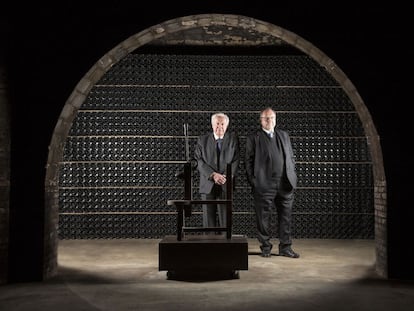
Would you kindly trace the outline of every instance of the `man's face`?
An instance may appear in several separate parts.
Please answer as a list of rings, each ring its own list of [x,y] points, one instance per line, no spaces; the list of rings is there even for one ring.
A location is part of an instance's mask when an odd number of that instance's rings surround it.
[[[215,117],[212,122],[212,126],[214,133],[218,136],[222,138],[224,135],[227,129],[228,123],[227,125],[226,118],[222,117]]]
[[[276,118],[275,113],[271,110],[266,110],[261,114],[260,119],[261,124],[262,128],[267,129],[265,130],[273,131],[276,124]]]

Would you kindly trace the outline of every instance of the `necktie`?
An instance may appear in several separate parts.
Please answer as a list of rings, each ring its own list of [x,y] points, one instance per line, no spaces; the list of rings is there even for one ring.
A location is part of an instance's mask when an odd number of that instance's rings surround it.
[[[222,147],[222,143],[223,139],[219,138],[218,140],[217,138],[217,148],[219,152],[221,151]]]
[[[271,132],[267,133],[267,134],[269,138],[273,138],[273,132]]]
[[[220,167],[220,154],[222,147],[222,140],[224,140],[220,138],[216,140],[217,156],[217,168],[219,171]]]

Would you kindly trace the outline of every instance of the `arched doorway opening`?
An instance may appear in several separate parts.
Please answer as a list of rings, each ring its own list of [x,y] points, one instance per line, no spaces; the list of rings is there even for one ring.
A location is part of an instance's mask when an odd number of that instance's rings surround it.
[[[214,14],[206,14],[179,18],[151,27],[129,38],[104,55],[91,69],[78,84],[66,103],[55,128],[50,146],[45,183],[46,208],[45,235],[45,265],[44,274],[46,278],[56,273],[57,265],[57,258],[59,211],[59,190],[60,164],[64,155],[64,147],[73,122],[92,89],[105,74],[118,63],[140,48],[155,42],[163,44],[210,46],[261,46],[284,45],[291,46],[303,53],[326,70],[333,79],[348,97],[353,106],[362,126],[369,152],[372,165],[373,195],[375,214],[376,268],[379,275],[386,276],[387,267],[386,248],[386,184],[379,138],[369,112],[351,81],[346,76],[335,64],[332,60],[310,43],[297,35],[279,27],[268,23],[243,16]]]

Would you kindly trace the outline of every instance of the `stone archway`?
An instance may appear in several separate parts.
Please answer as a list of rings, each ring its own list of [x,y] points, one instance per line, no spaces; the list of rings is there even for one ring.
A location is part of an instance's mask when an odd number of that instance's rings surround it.
[[[289,31],[269,23],[244,16],[216,14],[206,14],[177,18],[151,27],[137,34],[130,37],[103,56],[86,74],[77,85],[65,104],[57,123],[50,143],[45,182],[45,232],[44,267],[43,274],[46,279],[56,274],[57,270],[57,250],[58,238],[57,234],[59,193],[59,164],[63,155],[64,145],[74,118],[93,86],[111,67],[130,53],[140,47],[154,41],[169,37],[169,41],[178,44],[199,44],[223,46],[238,45],[272,44],[281,41],[296,48],[305,53],[324,67],[341,86],[352,102],[363,126],[372,160],[374,184],[374,192],[376,256],[376,270],[379,275],[387,277],[386,202],[386,185],[381,148],[378,135],[369,112],[354,85],[329,57],[309,42]],[[217,31],[210,31],[217,26]],[[229,30],[223,33],[223,29]]]

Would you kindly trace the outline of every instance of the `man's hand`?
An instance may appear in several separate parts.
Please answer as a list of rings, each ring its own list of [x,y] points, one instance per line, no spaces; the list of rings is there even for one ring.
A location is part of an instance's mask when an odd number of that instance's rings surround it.
[[[213,173],[213,176],[212,177],[215,183],[216,184],[220,185],[224,185],[226,182],[226,175],[223,175],[219,173]]]

